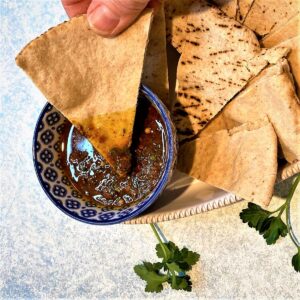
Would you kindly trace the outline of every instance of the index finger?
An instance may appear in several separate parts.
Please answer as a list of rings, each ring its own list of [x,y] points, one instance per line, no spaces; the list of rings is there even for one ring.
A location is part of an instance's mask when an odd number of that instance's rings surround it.
[[[78,15],[86,13],[89,6],[92,0],[61,0],[63,6],[67,13],[70,18]]]

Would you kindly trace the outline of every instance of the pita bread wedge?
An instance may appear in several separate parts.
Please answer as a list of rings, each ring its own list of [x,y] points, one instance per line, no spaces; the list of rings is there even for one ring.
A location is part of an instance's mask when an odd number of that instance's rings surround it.
[[[166,34],[167,40],[172,46],[176,48],[178,52],[181,52],[181,47],[184,42],[184,36],[185,34],[184,29],[186,25],[186,16],[188,15],[190,6],[198,0],[165,0],[165,7],[166,29]]]
[[[167,41],[181,53],[181,48],[184,43],[186,34],[185,29],[188,15],[191,7],[194,3],[199,4],[203,0],[166,0],[165,3],[166,29],[166,33]],[[207,4],[211,6],[215,6],[218,4],[222,12],[227,13],[229,16],[234,18],[236,13],[237,7],[237,0],[218,0],[214,1],[215,5]]]
[[[167,61],[165,31],[165,23],[164,8],[162,3],[154,15],[149,36],[149,41],[146,53],[142,78],[142,83],[151,88],[166,105],[169,106],[168,95],[168,76]]]
[[[222,130],[205,137],[199,138],[185,144],[180,148],[178,162],[178,169],[195,178],[217,187],[233,193],[247,200],[257,202],[267,207],[271,199],[277,172],[277,138],[272,126],[267,120],[264,120],[253,124],[245,124],[228,131]]]
[[[237,12],[238,8],[238,0],[215,0],[213,1],[217,6],[219,8],[228,16],[235,19],[236,17]]]
[[[244,24],[261,36],[267,35],[270,31],[274,30],[287,22],[299,12],[300,8],[300,0],[255,0],[246,18],[245,19]]]
[[[95,33],[89,28],[86,16],[76,17],[51,29],[40,37],[34,40],[23,49],[16,58],[16,63],[22,68],[51,103],[69,119],[91,142],[94,146],[113,167],[121,174],[124,170],[118,169],[115,161],[116,155],[121,156],[128,151],[131,141],[140,81],[152,15],[152,11],[148,10],[126,31],[114,39],[109,39],[101,37]]]
[[[281,149],[286,160],[291,163],[300,160],[300,104],[294,89],[294,85],[289,73],[289,65],[285,59],[266,69],[254,80],[250,82],[245,90],[234,98],[200,134],[200,138],[210,135],[217,131],[224,129],[229,130],[244,123],[258,120],[262,118],[267,117],[272,125],[277,135]]]
[[[298,97],[300,98],[300,35],[296,36],[296,37],[286,40],[278,45],[279,47],[283,46],[284,47],[289,47],[291,50],[289,54],[288,55],[288,59],[295,81],[296,89]]]
[[[185,42],[181,49],[182,53],[178,64],[177,75],[178,82],[177,89],[177,99],[173,112],[174,119],[180,141],[190,138],[198,134],[215,115],[255,76],[270,63],[275,63],[289,52],[287,48],[261,49],[254,33],[243,25],[221,13],[219,9],[211,6],[204,1],[190,7],[190,12],[187,19]]]
[[[271,32],[263,38],[261,42],[264,47],[269,48],[279,44],[280,43],[284,41],[297,36],[300,35],[300,13],[296,15],[283,25],[279,27],[274,31]]]
[[[242,23],[243,23],[255,0],[238,0],[238,8],[236,20],[237,20]]]

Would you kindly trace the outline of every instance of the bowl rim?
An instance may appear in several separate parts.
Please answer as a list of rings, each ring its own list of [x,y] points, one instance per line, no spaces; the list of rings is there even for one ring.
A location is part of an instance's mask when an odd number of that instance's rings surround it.
[[[158,97],[146,86],[141,83],[140,90],[155,106],[162,118],[166,129],[167,151],[168,154],[164,171],[157,185],[144,200],[144,204],[139,207],[136,211],[118,219],[101,221],[101,220],[90,219],[73,214],[62,205],[58,203],[56,199],[52,195],[45,186],[41,173],[38,169],[38,164],[36,147],[39,130],[39,125],[43,119],[47,111],[47,107],[52,104],[47,102],[40,113],[35,126],[32,144],[32,153],[35,172],[39,182],[44,192],[54,205],[68,216],[84,223],[95,225],[109,225],[118,224],[133,218],[139,215],[154,203],[158,199],[160,194],[164,189],[168,182],[173,169],[174,163],[176,159],[175,157],[176,139],[175,132],[172,127],[172,120],[166,107]]]

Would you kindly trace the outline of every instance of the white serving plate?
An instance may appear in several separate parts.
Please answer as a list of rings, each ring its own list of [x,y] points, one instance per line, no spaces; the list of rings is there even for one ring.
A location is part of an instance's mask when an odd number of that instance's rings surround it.
[[[146,224],[159,222],[177,219],[201,213],[232,204],[244,200],[232,194],[197,180],[178,171],[175,171],[172,179],[166,189],[160,197],[145,213],[135,218],[124,222],[127,224]],[[284,180],[300,172],[300,162],[295,162],[297,163],[287,165],[278,172],[278,181]]]

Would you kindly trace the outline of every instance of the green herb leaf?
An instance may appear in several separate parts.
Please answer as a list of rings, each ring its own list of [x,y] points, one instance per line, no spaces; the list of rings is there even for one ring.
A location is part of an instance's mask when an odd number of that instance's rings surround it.
[[[189,291],[189,293],[192,289],[192,283],[190,279],[190,276],[187,275],[183,277],[176,276],[175,279],[170,282],[172,288],[178,290],[182,290]]]
[[[300,249],[298,240],[296,239],[292,229],[290,218],[290,203],[293,197],[295,191],[300,181],[300,173],[295,179],[291,187],[286,200],[284,204],[274,211],[270,212],[263,209],[259,206],[253,203],[248,203],[248,208],[241,210],[240,217],[244,223],[248,223],[249,227],[253,227],[262,234],[266,241],[268,245],[274,244],[280,236],[285,237],[289,233],[291,239],[297,248],[299,252],[293,256],[292,260],[292,264],[294,268],[297,272],[300,272]],[[286,212],[286,218],[288,226],[282,221],[281,216],[284,211]],[[278,212],[277,216],[273,215]]]
[[[242,210],[240,214],[240,217],[244,223],[248,223],[248,226],[252,228],[253,227],[254,228],[261,233],[262,233],[262,225],[271,214],[271,212],[265,210],[260,207],[260,206],[250,202],[248,204],[248,208]]]
[[[241,210],[240,217],[244,223],[248,223],[249,227],[255,228],[259,233],[263,235],[268,245],[274,244],[280,236],[285,237],[288,233],[286,224],[281,220],[280,214],[276,217],[272,216],[272,217],[269,216],[273,213],[263,209],[260,206],[250,202],[247,209]]]
[[[172,271],[179,273],[184,271],[184,270],[180,268],[180,267],[177,263],[173,262],[171,263],[167,263],[166,265],[169,270]]]
[[[161,244],[157,244],[156,247],[156,253],[159,258],[163,258],[163,262],[165,262],[169,260],[172,256],[172,252],[169,250],[168,245],[167,243],[163,243]]]
[[[178,245],[177,247],[176,244],[171,241],[167,242],[169,243],[165,243],[170,251],[174,253],[175,251],[179,251]]]
[[[144,260],[143,264],[149,272],[150,271],[159,271],[163,266],[163,264],[158,262],[159,263],[155,263],[145,262]]]
[[[300,248],[299,246],[298,251],[293,257],[292,260],[292,264],[296,272],[300,272]]]
[[[200,256],[197,252],[190,251],[185,247],[180,250],[173,242],[167,242],[169,243],[164,243],[162,244],[166,247],[163,248],[167,248],[167,259],[165,259],[165,256],[161,244],[157,244],[156,246],[157,256],[161,258],[164,258],[162,262],[167,262],[169,263],[176,262],[179,267],[184,271],[189,271],[192,267],[192,265],[196,264],[199,260]]]
[[[159,274],[157,269],[159,265],[158,264],[154,264],[147,262],[143,262],[143,264],[137,265],[134,268],[135,273],[142,279],[146,281],[147,283],[145,289],[146,292],[161,292],[163,288],[163,287],[162,283],[167,282],[169,277],[169,276],[161,274]]]
[[[280,236],[284,237],[287,235],[288,231],[286,224],[284,223],[280,217],[281,216],[276,216],[278,217],[271,217],[265,220],[262,227],[264,232],[263,236],[265,239],[268,245],[270,245],[276,243],[276,242]]]
[[[154,270],[161,270],[159,269],[163,268],[164,264],[160,262],[156,262],[158,263],[153,263],[153,266]]]
[[[186,263],[189,267],[188,268],[184,268],[185,271],[190,270],[193,265],[194,265],[199,261],[200,255],[197,253],[189,250],[185,247],[181,250],[182,260],[181,258],[182,263]]]
[[[198,262],[200,256],[197,252],[190,251],[185,247],[180,250],[174,243],[170,241],[164,244],[156,228],[158,225],[150,224],[151,227],[155,235],[159,242],[156,246],[156,253],[158,257],[162,259],[162,262],[153,263],[147,262],[143,262],[143,264],[137,265],[134,268],[135,273],[142,279],[146,281],[147,283],[145,291],[150,292],[160,292],[163,288],[163,283],[168,282],[173,289],[191,291],[192,287],[192,283],[189,276],[184,272],[191,269],[193,265]]]

